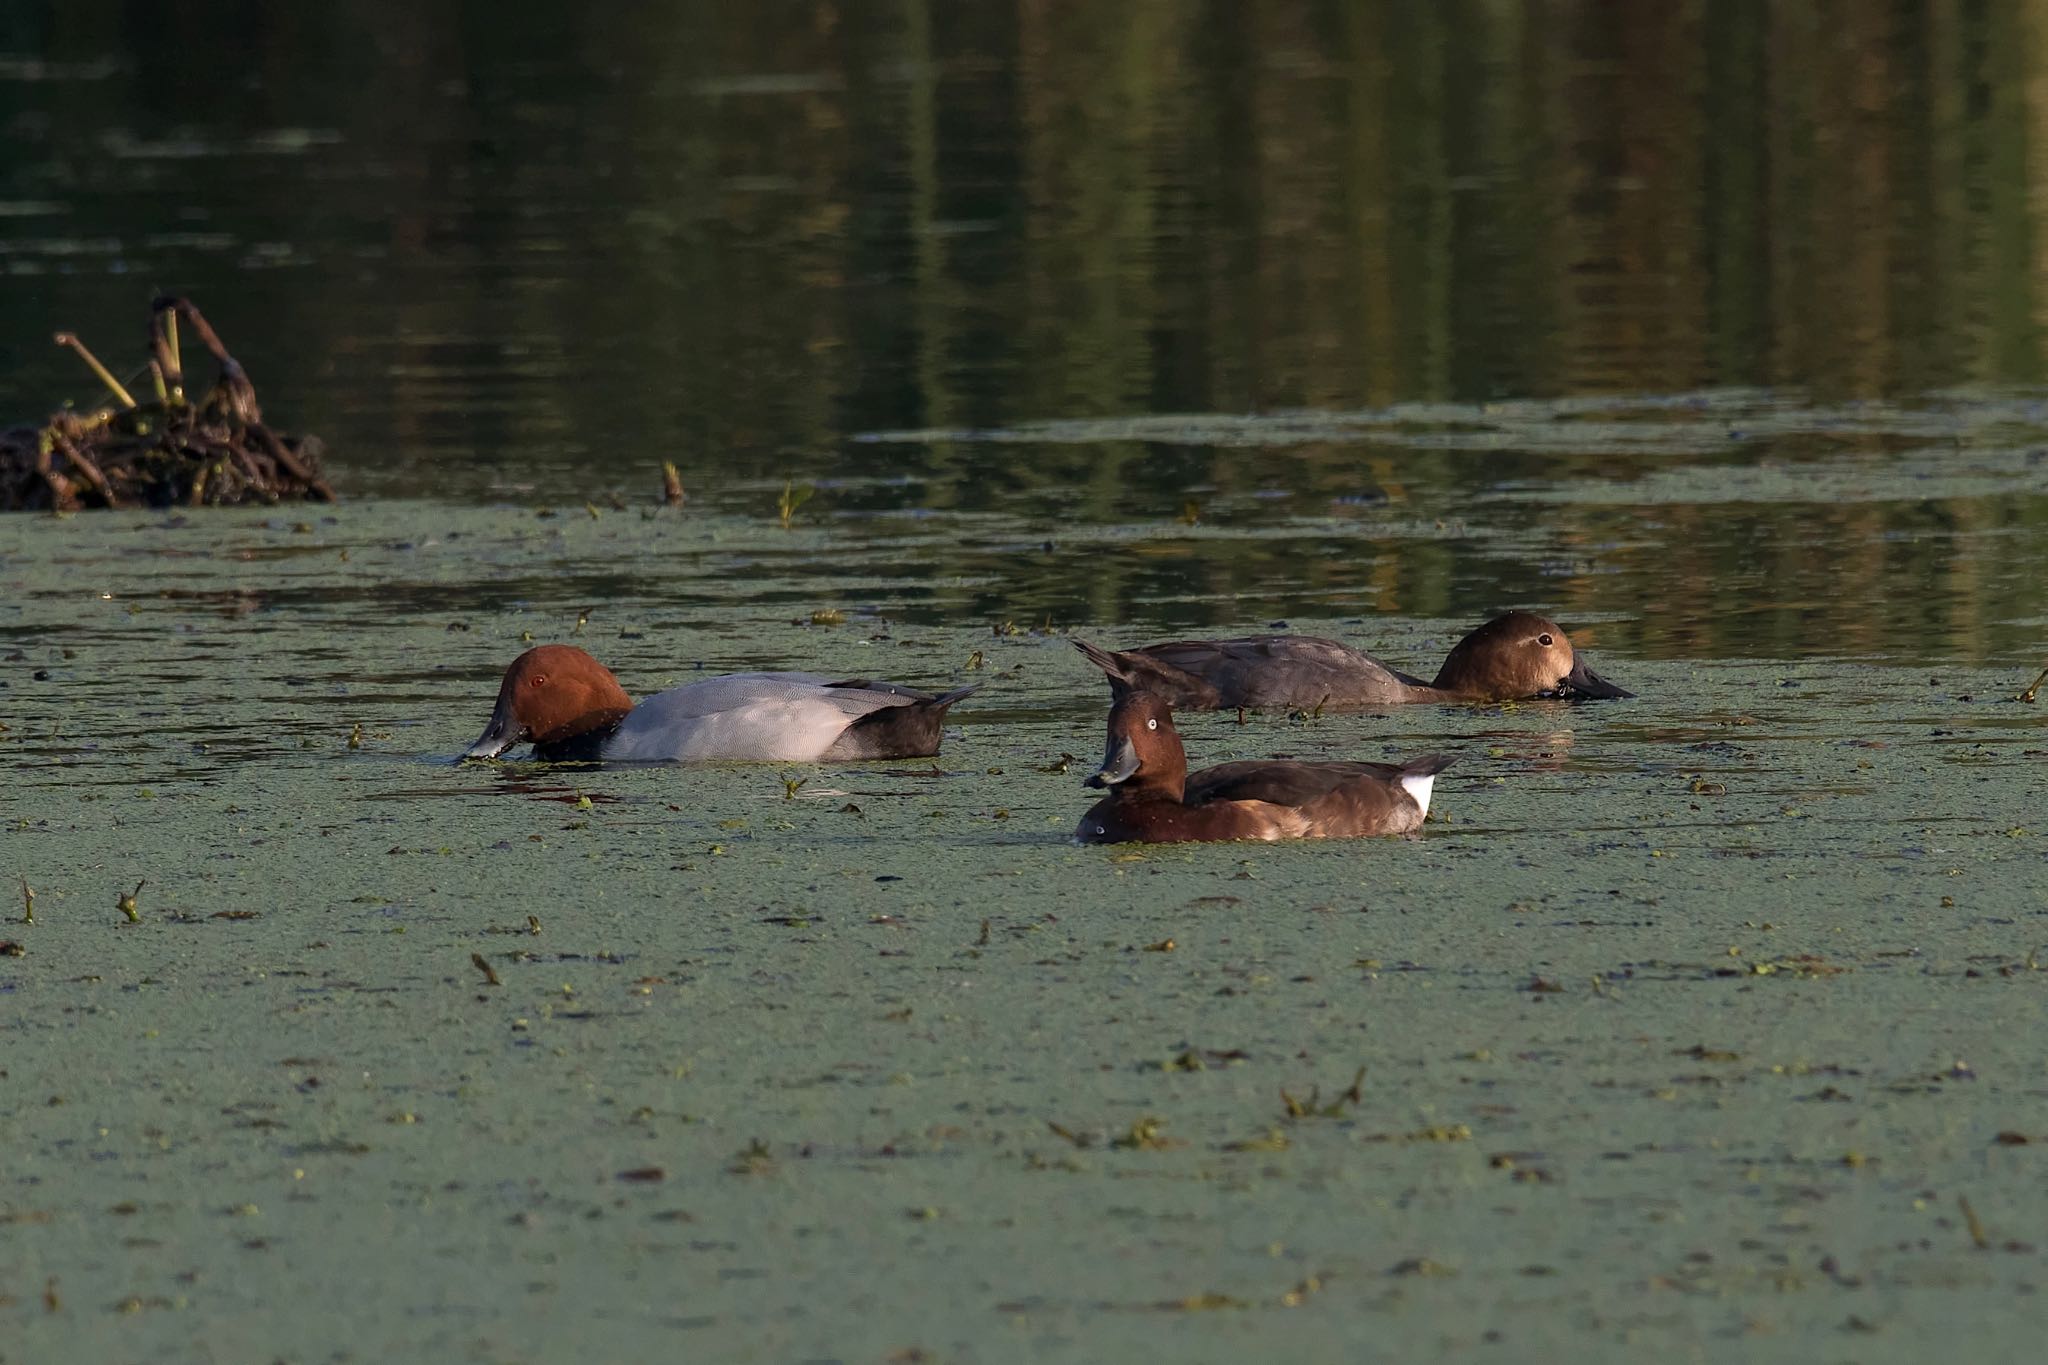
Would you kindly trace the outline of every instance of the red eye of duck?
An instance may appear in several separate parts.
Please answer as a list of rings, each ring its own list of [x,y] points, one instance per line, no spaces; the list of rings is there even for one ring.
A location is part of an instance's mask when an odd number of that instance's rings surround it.
[[[546,676],[543,674],[534,674],[530,680],[530,685],[536,688],[543,686],[546,681]]]
[[[1546,647],[1550,647],[1553,643],[1553,637],[1548,633],[1541,633],[1538,638],[1539,645]]]

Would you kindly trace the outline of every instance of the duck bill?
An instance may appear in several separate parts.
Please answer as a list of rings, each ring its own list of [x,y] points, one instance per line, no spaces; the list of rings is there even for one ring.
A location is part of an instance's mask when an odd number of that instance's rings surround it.
[[[1613,699],[1632,698],[1634,694],[1610,682],[1587,666],[1582,660],[1575,658],[1572,670],[1562,681],[1556,691],[1557,696],[1568,699]]]
[[[1124,738],[1108,749],[1102,768],[1084,780],[1084,786],[1094,788],[1107,788],[1123,783],[1136,774],[1140,766],[1140,760],[1130,739]]]
[[[527,738],[526,732],[513,715],[509,698],[501,698],[480,738],[461,756],[465,759],[492,759]]]

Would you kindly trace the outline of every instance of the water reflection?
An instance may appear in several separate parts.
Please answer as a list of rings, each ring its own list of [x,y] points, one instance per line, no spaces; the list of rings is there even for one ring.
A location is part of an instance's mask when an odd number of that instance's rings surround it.
[[[165,16],[99,0],[16,6],[0,23],[0,268],[16,279],[0,349],[9,414],[90,388],[43,340],[61,326],[96,336],[158,285],[201,298],[283,419],[327,436],[352,492],[578,503],[594,487],[652,496],[662,459],[675,460],[697,506],[767,514],[785,478],[826,484],[808,513],[851,553],[888,512],[976,518],[891,566],[915,609],[1193,630],[1301,614],[1398,613],[1461,620],[1531,604],[1655,653],[1877,651],[1911,633],[1971,659],[2029,650],[2048,553],[2048,469],[2017,462],[2042,426],[2026,395],[2041,381],[2048,168],[2048,8],[1930,4],[1824,10],[1764,3],[1288,5],[671,5],[623,15],[554,7],[290,6],[257,22],[218,0]],[[1063,431],[1038,424],[1162,414],[1261,414],[1241,429]],[[1500,400],[1733,393],[1703,398],[1498,412]],[[1812,467],[1758,493],[1737,471]]]

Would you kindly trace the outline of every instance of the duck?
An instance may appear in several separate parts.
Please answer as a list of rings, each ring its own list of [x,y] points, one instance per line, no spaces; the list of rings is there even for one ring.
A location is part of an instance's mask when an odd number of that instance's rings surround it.
[[[1152,691],[1132,690],[1117,698],[1110,711],[1104,764],[1083,785],[1110,792],[1084,814],[1074,834],[1081,843],[1169,842],[1375,837],[1417,832],[1427,813],[1435,778],[1454,758],[1434,752],[1399,763],[1267,760],[1225,763],[1191,774],[1169,701]]]
[[[1568,636],[1554,621],[1529,611],[1512,611],[1493,618],[1467,635],[1451,652],[1431,683],[1401,672],[1339,641],[1308,635],[1267,635],[1228,639],[1167,642],[1123,651],[1109,651],[1077,638],[1074,645],[1108,677],[1114,698],[1133,690],[1153,691],[1181,710],[1250,709],[1351,709],[1417,702],[1459,703],[1541,698],[1580,699],[1627,698],[1635,695],[1595,673],[1576,653]]]
[[[540,761],[670,762],[719,761],[823,762],[931,756],[938,752],[947,708],[979,689],[974,685],[938,695],[895,683],[861,679],[834,681],[823,675],[792,672],[759,672],[722,675],[662,692],[636,704],[610,671],[586,651],[573,646],[546,643],[523,652],[506,670],[489,723],[464,759],[491,759],[528,740]]]

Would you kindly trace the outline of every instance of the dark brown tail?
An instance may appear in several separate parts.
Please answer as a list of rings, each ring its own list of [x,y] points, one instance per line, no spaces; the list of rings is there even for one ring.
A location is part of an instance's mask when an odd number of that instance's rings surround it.
[[[1403,776],[1434,776],[1452,765],[1456,760],[1456,755],[1441,753],[1430,753],[1406,760],[1398,765],[1398,773]]]
[[[980,683],[935,696],[919,695],[904,704],[883,706],[858,718],[844,731],[822,758],[827,761],[882,759],[933,756],[939,752],[945,715],[951,705],[979,690]]]
[[[1119,702],[1133,693],[1144,692],[1156,695],[1178,710],[1214,710],[1222,703],[1216,686],[1200,676],[1161,660],[1143,648],[1120,652],[1106,650],[1076,638],[1072,643],[1093,663],[1105,673],[1110,684],[1113,702]]]
[[[1135,674],[1126,656],[1099,647],[1087,641],[1076,638],[1071,641],[1078,650],[1107,676],[1115,698],[1120,699],[1129,692],[1144,686]]]

